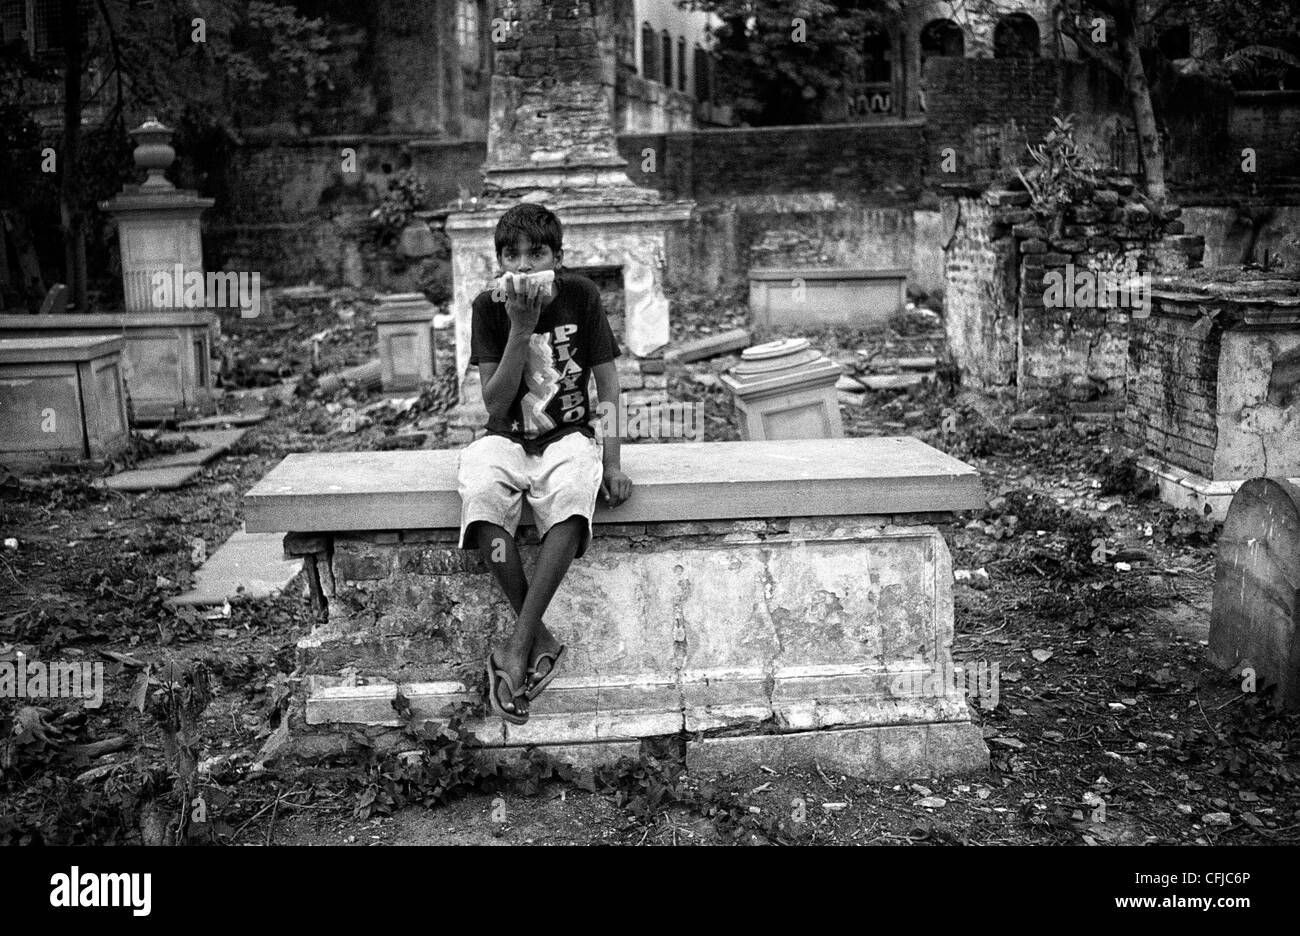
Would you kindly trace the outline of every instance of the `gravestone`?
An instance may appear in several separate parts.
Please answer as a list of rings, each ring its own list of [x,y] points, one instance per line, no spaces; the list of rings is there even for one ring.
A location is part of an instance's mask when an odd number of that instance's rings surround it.
[[[1209,645],[1210,659],[1218,667],[1243,673],[1243,687],[1249,688],[1252,675],[1256,691],[1275,686],[1273,706],[1293,712],[1300,711],[1300,645],[1297,641],[1297,625],[1300,621],[1300,487],[1283,479],[1258,478],[1246,481],[1233,497],[1219,541]]]

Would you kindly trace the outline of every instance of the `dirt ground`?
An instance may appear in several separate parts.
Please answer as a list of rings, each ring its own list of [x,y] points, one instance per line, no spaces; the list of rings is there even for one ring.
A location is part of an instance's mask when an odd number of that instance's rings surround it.
[[[324,398],[304,379],[297,395],[275,385],[290,376],[359,363],[374,355],[369,302],[336,294],[283,320],[227,333],[228,408],[270,405],[270,416],[185,490],[131,495],[108,492],[92,484],[105,470],[71,471],[21,479],[0,473],[0,528],[18,546],[0,551],[0,662],[28,657],[104,661],[108,692],[97,710],[59,700],[36,713],[14,700],[0,700],[0,842],[135,843],[150,803],[166,803],[168,737],[139,692],[156,699],[160,664],[173,659],[204,662],[215,690],[186,742],[200,763],[201,839],[229,844],[930,844],[1267,844],[1300,842],[1300,720],[1272,714],[1267,699],[1205,661],[1217,531],[1208,522],[1164,507],[1141,491],[1110,425],[1082,421],[1024,433],[1009,430],[1000,410],[942,380],[904,391],[867,393],[865,406],[844,408],[848,435],[914,435],[979,467],[990,501],[988,511],[965,515],[947,531],[957,571],[955,655],[960,663],[999,665],[998,697],[971,701],[993,756],[988,773],[879,782],[761,766],[728,777],[687,777],[668,755],[565,778],[543,764],[504,778],[473,767],[473,754],[440,737],[418,765],[363,752],[313,765],[254,761],[281,724],[297,639],[311,626],[301,579],[276,599],[231,601],[229,609],[173,610],[163,600],[189,587],[197,536],[211,552],[240,526],[240,496],[290,451],[445,446],[444,392],[427,393],[411,407],[375,407],[367,420],[347,419],[380,398],[348,387]],[[923,354],[935,344],[932,326],[901,320],[892,331],[810,333],[815,343],[850,367],[873,355]],[[669,369],[672,398],[705,400],[708,439],[737,438],[735,418],[717,375],[737,360],[732,356]],[[674,324],[678,337],[731,327],[743,313],[701,298]],[[137,457],[157,451],[156,443],[137,440]]]

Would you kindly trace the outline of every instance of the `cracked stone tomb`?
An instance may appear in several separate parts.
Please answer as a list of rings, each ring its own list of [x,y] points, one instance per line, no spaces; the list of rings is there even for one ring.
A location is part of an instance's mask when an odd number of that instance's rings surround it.
[[[466,724],[486,746],[507,751],[537,744],[570,763],[598,762],[636,753],[643,737],[683,737],[693,767],[813,761],[853,775],[879,777],[951,773],[984,768],[988,755],[961,688],[924,676],[952,666],[953,607],[950,553],[936,523],[985,503],[975,469],[910,437],[749,442],[710,442],[624,449],[624,468],[637,484],[631,499],[614,510],[599,505],[588,555],[575,562],[548,611],[547,623],[569,648],[562,670],[520,727],[491,717]],[[244,509],[249,532],[285,532],[285,552],[302,557],[318,620],[298,648],[305,674],[294,723],[299,743],[359,726],[398,727],[392,703],[400,686],[417,720],[436,720],[447,704],[478,699],[484,659],[512,628],[513,615],[477,554],[457,549],[456,451],[290,454],[247,494]],[[531,569],[537,542],[526,506],[520,551]]]

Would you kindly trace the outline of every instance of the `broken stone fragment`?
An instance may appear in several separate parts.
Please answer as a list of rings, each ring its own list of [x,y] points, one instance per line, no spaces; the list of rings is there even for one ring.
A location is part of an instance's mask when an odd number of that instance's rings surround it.
[[[991,207],[1016,206],[1024,206],[1030,204],[1032,199],[1029,193],[1024,191],[990,191],[985,194],[985,200]]]

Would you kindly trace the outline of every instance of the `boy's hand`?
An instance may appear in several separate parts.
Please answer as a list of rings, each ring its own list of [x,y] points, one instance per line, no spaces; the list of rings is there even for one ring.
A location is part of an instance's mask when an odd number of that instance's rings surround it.
[[[526,291],[516,290],[514,277],[509,277],[506,282],[506,298],[505,302],[507,315],[510,321],[512,330],[531,335],[535,329],[544,303],[543,298],[535,287]]]
[[[628,499],[632,490],[633,484],[632,480],[618,468],[612,467],[605,467],[600,490],[610,508],[616,507]]]

